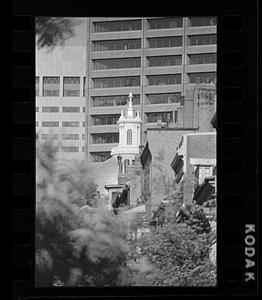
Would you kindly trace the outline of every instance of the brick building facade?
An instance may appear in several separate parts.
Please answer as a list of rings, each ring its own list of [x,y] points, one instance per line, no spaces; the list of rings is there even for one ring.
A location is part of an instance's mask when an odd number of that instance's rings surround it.
[[[177,124],[160,123],[153,128],[147,128],[146,135],[147,142],[140,156],[141,158],[143,168],[142,175],[142,193],[145,202],[149,201],[147,206],[152,217],[152,211],[156,209],[165,196],[169,193],[182,178],[185,172],[188,176],[192,174],[191,182],[194,182],[195,174],[195,169],[186,170],[184,166],[190,166],[190,159],[211,159],[213,165],[216,157],[216,134],[215,130],[210,122],[216,110],[216,89],[214,84],[206,85],[197,85],[191,88],[186,91],[183,105],[177,111]],[[193,185],[186,189],[190,192],[186,193],[185,198],[192,200],[193,196]],[[183,159],[179,151],[181,147],[186,148],[187,157]],[[145,159],[147,153],[151,154],[150,160]],[[183,137],[187,137],[187,144],[183,143]],[[174,178],[174,170],[176,175]]]

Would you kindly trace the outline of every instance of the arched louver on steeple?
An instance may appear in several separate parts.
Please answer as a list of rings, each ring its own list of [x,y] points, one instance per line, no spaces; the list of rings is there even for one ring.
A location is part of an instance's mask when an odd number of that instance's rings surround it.
[[[132,145],[132,130],[129,129],[127,132],[127,145]]]

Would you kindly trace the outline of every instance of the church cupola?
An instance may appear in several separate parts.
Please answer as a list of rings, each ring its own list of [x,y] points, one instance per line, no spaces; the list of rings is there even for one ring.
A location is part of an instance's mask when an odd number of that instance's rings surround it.
[[[111,156],[116,156],[120,157],[124,161],[128,161],[128,165],[131,165],[135,158],[139,153],[140,135],[141,124],[141,120],[139,111],[134,112],[132,101],[133,96],[131,92],[128,97],[129,98],[128,102],[127,109],[121,111],[121,115],[118,121],[119,129],[119,145],[111,150]]]

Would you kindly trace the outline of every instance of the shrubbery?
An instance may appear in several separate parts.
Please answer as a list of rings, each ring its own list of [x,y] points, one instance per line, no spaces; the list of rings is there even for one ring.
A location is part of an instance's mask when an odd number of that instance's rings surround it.
[[[215,268],[209,260],[208,258],[210,242],[209,235],[205,234],[197,234],[195,231],[185,224],[170,223],[164,225],[156,230],[145,236],[139,240],[137,246],[139,246],[141,250],[141,254],[148,258],[155,268],[155,270],[160,272],[154,284],[157,285],[184,286],[212,286],[216,284],[216,275]]]
[[[61,161],[56,158],[56,149],[51,140],[44,143],[37,143],[37,172],[36,207],[36,286],[49,286],[53,284],[54,278],[61,280],[65,286],[86,286],[125,285],[129,284],[131,274],[130,269],[127,265],[127,257],[128,247],[126,241],[126,227],[121,217],[116,218],[110,213],[101,209],[95,210],[91,213],[81,211],[79,206],[87,202],[90,206],[95,205],[93,195],[96,186],[89,177],[88,170],[76,163]]]
[[[214,239],[215,233],[211,231],[210,225],[202,207],[192,203],[181,207],[182,194],[180,190],[169,196],[170,204],[166,206],[162,219],[161,225],[152,230],[150,234],[145,235],[137,241],[134,249],[140,248],[141,252],[140,255],[134,250],[134,256],[146,257],[153,266],[156,274],[154,278],[154,285],[181,286],[212,286],[216,285],[216,269],[209,259],[209,251],[211,243]]]
[[[54,284],[54,280],[61,280],[64,286],[107,286],[140,285],[195,286],[212,286],[216,284],[216,270],[208,258],[210,244],[213,238],[208,221],[200,206],[188,205],[181,210],[182,192],[173,192],[162,226],[151,230],[151,232],[144,235],[130,246],[127,242],[127,215],[117,216],[101,208],[97,209],[96,186],[90,177],[88,169],[76,162],[58,160],[56,154],[57,150],[51,140],[44,143],[37,143],[37,175],[36,198],[36,286],[50,286]],[[80,207],[86,204],[94,209],[81,211]]]

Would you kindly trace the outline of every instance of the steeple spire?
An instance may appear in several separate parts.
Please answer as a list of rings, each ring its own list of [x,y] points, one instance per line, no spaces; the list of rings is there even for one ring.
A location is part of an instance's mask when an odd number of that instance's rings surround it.
[[[129,99],[128,107],[127,116],[129,117],[133,117],[133,113],[132,100],[133,96],[132,92],[130,92],[128,97]]]

